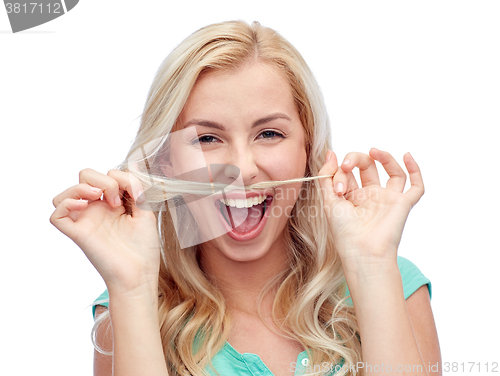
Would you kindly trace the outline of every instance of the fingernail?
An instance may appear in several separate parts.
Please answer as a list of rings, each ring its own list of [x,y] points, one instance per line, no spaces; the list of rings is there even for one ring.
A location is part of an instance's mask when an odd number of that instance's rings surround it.
[[[351,162],[350,161],[349,159],[345,159],[343,163],[343,165],[347,165]]]
[[[338,182],[336,185],[336,192],[339,193],[343,192],[343,184],[342,182]]]
[[[145,196],[143,191],[141,190],[140,190],[137,195],[136,203],[137,202],[139,204],[143,203],[145,200]]]
[[[92,187],[91,185],[90,189],[91,191],[96,192],[96,193],[101,191],[101,189],[96,187]]]
[[[326,162],[324,163],[327,163],[331,160],[332,156],[331,152],[329,149],[327,152],[326,158]]]
[[[122,202],[120,197],[118,195],[115,199],[115,205],[120,206]]]

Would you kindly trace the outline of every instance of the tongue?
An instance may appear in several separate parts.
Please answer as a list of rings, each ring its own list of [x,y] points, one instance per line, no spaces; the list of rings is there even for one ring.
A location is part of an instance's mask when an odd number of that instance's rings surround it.
[[[233,224],[239,224],[234,230],[239,233],[245,233],[250,231],[256,227],[260,221],[263,215],[263,209],[264,203],[257,205],[255,205],[249,208],[243,208],[227,207],[229,215],[230,221]]]

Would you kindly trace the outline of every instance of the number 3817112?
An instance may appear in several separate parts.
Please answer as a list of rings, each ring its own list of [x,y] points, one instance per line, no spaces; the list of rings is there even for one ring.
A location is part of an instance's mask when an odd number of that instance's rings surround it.
[[[498,362],[493,362],[489,363],[489,362],[484,363],[478,362],[460,362],[462,363],[454,362],[443,362],[443,371],[452,373],[457,372],[463,372],[461,373],[467,372],[471,373],[472,372],[476,373],[480,372],[489,373],[499,373],[498,366]]]
[[[36,14],[45,13],[61,13],[61,5],[59,2],[49,3],[44,4],[42,3],[32,2],[34,3],[5,3],[6,8],[8,13],[16,13],[14,14],[23,13],[38,13]]]

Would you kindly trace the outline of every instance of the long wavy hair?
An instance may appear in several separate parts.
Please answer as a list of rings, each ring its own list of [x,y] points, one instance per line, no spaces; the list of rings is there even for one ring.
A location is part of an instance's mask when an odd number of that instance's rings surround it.
[[[138,133],[126,159],[147,143],[165,137],[173,128],[200,74],[209,71],[220,71],[234,69],[247,62],[258,61],[276,68],[287,78],[305,131],[307,159],[306,176],[316,176],[324,163],[330,140],[330,127],[321,91],[312,73],[298,51],[275,31],[256,22],[250,25],[242,21],[232,21],[207,26],[192,34],[171,52],[158,69],[147,98]],[[295,340],[307,349],[310,365],[343,364],[348,375],[356,375],[355,364],[361,360],[361,347],[353,305],[347,301],[345,277],[323,211],[322,195],[318,183],[304,182],[299,196],[283,233],[287,247],[288,267],[268,284],[261,293],[259,302],[272,287],[277,290],[272,310],[272,319],[287,337]],[[221,292],[199,266],[199,245],[184,249],[180,247],[171,217],[167,209],[156,212],[161,243],[161,262],[159,276],[159,304],[160,330],[165,358],[171,375],[202,375],[214,356],[227,341],[232,317]],[[92,331],[93,344],[99,352],[105,353],[95,342],[96,327],[109,318],[109,313],[105,312],[97,318]],[[325,369],[310,368],[316,374],[326,374]],[[124,161],[118,168],[124,171],[128,170]],[[311,215],[311,209],[316,209],[316,215]]]

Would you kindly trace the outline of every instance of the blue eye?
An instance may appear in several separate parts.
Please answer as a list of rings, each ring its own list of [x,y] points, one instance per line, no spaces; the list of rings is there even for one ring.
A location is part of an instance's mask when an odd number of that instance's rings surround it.
[[[262,136],[262,138],[271,139],[269,138],[274,138],[278,137],[283,138],[285,137],[281,134],[277,132],[269,130],[268,130],[261,133],[260,136]]]

